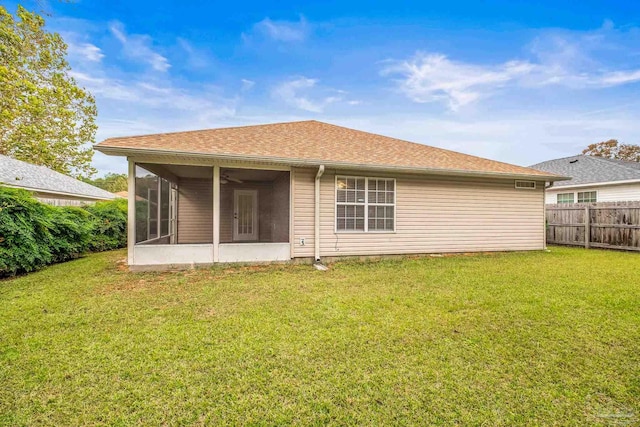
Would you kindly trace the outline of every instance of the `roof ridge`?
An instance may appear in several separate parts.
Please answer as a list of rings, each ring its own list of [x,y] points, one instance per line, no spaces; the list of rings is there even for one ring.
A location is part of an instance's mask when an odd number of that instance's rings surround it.
[[[545,163],[557,161],[571,158],[576,157],[596,157],[583,154],[578,154],[576,155],[572,155],[564,157],[557,158],[543,161],[530,166],[528,167],[534,167]]]
[[[238,129],[254,127],[263,127],[277,125],[312,122],[328,124],[330,123],[321,122],[316,120],[311,119],[309,120],[299,120],[284,122],[278,122],[262,124],[256,124],[232,126],[191,130],[180,131],[162,132],[147,134],[143,134],[127,136],[121,136],[107,138],[101,142],[112,140],[135,138],[149,137],[165,135],[185,134],[230,129]]]
[[[627,169],[637,172],[638,170],[637,168],[631,167],[624,163],[635,163],[633,162],[620,159],[614,159],[597,156],[588,156],[600,161],[601,161],[621,167]]]

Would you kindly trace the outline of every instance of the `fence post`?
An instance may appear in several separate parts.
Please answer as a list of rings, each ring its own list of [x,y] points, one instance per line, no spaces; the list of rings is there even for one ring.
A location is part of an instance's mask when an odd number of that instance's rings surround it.
[[[585,218],[584,222],[585,226],[585,248],[589,249],[590,247],[590,209],[588,205],[585,208]]]

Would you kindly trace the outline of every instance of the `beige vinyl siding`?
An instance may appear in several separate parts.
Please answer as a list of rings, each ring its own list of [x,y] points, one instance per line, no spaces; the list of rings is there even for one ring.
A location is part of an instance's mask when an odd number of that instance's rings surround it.
[[[178,208],[177,212],[178,224],[178,236],[177,240],[179,244],[212,243],[213,239],[213,215],[212,202],[213,204],[212,191],[213,186],[211,179],[193,179],[183,178],[179,180],[178,191]]]
[[[514,180],[490,180],[402,175],[396,176],[385,174],[340,171],[339,175],[347,175],[396,178],[396,232],[335,232],[335,171],[328,170],[321,179],[321,256],[397,254],[544,249],[544,218],[543,183],[538,181],[536,190],[514,189]],[[313,184],[316,170],[296,170],[294,187],[295,237],[294,253],[296,257],[313,256]],[[307,246],[303,248],[299,245],[300,237],[307,237]]]
[[[310,169],[292,168],[293,202],[293,229],[294,257],[314,257],[314,182],[316,170]],[[301,246],[301,239],[305,239],[305,245]]]

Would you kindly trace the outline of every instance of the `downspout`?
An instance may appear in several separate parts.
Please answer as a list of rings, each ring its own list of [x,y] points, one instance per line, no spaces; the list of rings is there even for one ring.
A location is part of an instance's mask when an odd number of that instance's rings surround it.
[[[324,173],[325,167],[324,165],[320,165],[315,178],[315,192],[314,215],[314,244],[315,248],[314,253],[314,261],[319,263],[320,259],[320,179]]]
[[[544,249],[542,250],[548,251],[547,244],[547,229],[546,208],[546,191],[551,188],[552,188],[555,182],[550,180],[549,184],[544,186],[543,195],[543,207],[544,205],[543,212],[543,224],[544,226],[543,231],[544,241],[543,245]]]

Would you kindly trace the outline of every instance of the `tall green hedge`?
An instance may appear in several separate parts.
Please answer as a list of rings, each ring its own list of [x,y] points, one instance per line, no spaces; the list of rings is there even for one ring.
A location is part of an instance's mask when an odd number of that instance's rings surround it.
[[[33,271],[52,263],[60,262],[75,258],[89,251],[103,251],[126,246],[127,218],[127,202],[123,199],[98,203],[84,207],[58,207],[47,205],[38,201],[28,191],[0,186],[0,277]]]

